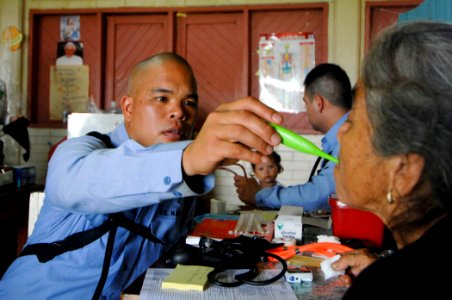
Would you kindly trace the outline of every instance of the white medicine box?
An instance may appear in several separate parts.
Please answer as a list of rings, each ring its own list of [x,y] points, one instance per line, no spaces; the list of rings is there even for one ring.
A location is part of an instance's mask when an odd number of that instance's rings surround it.
[[[296,240],[301,241],[302,237],[302,216],[284,215],[279,215],[275,221],[275,239],[282,238],[291,238]]]

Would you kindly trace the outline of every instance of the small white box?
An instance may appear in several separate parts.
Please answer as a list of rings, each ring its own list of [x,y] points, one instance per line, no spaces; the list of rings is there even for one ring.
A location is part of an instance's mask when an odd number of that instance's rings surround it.
[[[300,283],[303,281],[308,282],[312,282],[313,280],[313,276],[312,272],[310,268],[303,266],[299,266],[301,267],[289,267],[285,274],[286,280],[287,282],[292,283]]]
[[[302,216],[304,211],[304,208],[301,206],[296,206],[282,205],[279,210],[278,215],[287,215]]]
[[[275,239],[282,238],[292,238],[296,240],[301,241],[302,237],[302,216],[283,215],[279,215],[275,221]]]

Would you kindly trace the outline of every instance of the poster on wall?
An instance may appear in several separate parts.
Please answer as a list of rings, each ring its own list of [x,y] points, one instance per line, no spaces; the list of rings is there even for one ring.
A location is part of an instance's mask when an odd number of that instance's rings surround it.
[[[57,42],[57,52],[56,65],[83,65],[83,43],[79,42],[67,41],[65,42]]]
[[[60,40],[63,41],[79,41],[80,39],[80,16],[76,15],[69,15],[67,16],[61,16],[60,21]]]
[[[259,42],[259,88],[261,101],[275,109],[282,112],[296,113],[306,111],[303,100],[302,102],[304,89],[303,83],[307,74],[315,65],[315,41],[313,33],[301,32],[294,33],[283,33],[261,34]]]
[[[50,120],[60,120],[65,122],[68,114],[74,112],[87,112],[88,101],[89,97],[89,69],[88,65],[73,66],[67,65],[69,66],[51,66],[50,79],[50,101],[49,105],[50,111]]]

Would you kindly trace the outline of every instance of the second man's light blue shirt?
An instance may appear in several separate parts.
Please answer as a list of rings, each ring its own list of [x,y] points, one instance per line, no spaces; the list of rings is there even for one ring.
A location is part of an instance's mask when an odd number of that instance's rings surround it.
[[[306,212],[321,209],[329,209],[328,198],[336,189],[333,170],[336,164],[328,160],[321,169],[317,175],[313,176],[311,180],[303,184],[288,186],[285,187],[276,185],[270,188],[265,188],[257,192],[255,196],[257,206],[278,209],[283,205],[302,206]],[[322,139],[322,150],[330,154],[335,157],[338,157],[339,151],[339,143],[337,137],[338,130],[348,117],[346,113],[325,135]]]

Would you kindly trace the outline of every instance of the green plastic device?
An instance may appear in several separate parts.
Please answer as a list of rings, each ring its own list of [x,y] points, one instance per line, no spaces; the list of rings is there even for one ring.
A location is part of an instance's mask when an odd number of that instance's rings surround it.
[[[338,163],[338,159],[324,152],[312,142],[300,135],[281,126],[271,123],[270,124],[280,135],[282,140],[282,144],[283,144],[291,148],[300,152],[313,155],[322,157],[335,163]]]

